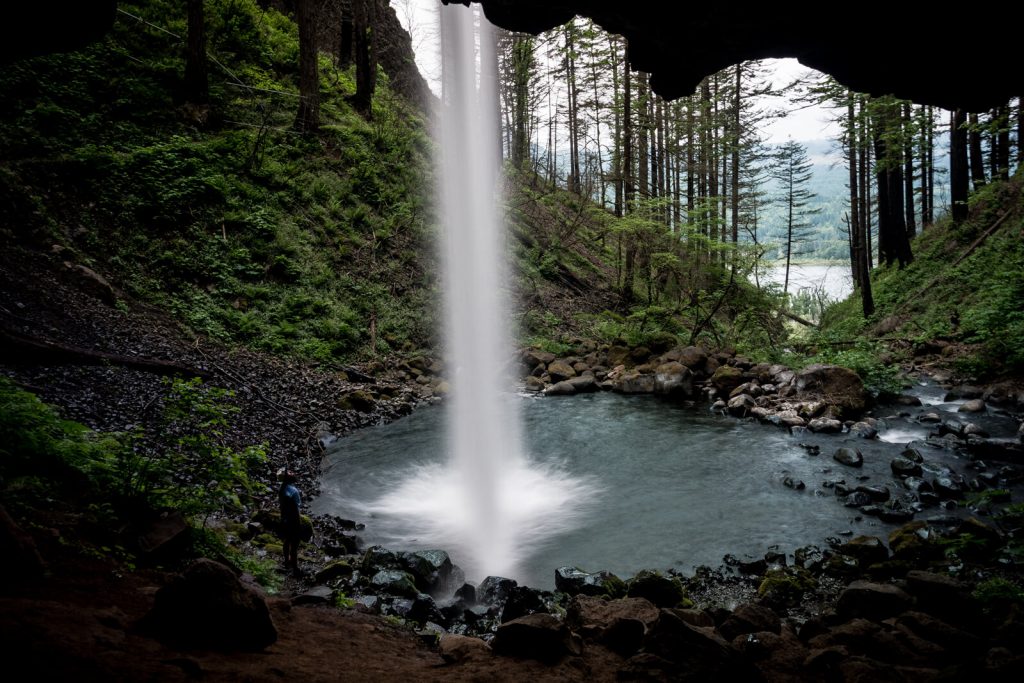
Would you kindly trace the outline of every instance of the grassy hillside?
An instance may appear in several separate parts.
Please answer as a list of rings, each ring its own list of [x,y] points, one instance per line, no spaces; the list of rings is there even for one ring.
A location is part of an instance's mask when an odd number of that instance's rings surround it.
[[[383,73],[370,122],[359,116],[345,101],[355,90],[353,71],[338,71],[326,56],[321,60],[322,135],[306,139],[290,130],[297,103],[297,32],[292,20],[251,0],[210,0],[206,3],[211,64],[211,108],[184,107],[179,97],[184,63],[185,7],[171,0],[122,4],[112,34],[84,51],[20,61],[0,72],[0,237],[9,247],[27,243],[38,248],[64,247],[61,258],[91,266],[129,294],[172,311],[198,333],[267,350],[324,360],[358,358],[428,345],[434,321],[434,259],[429,237],[430,142],[419,114],[390,92]]]
[[[878,269],[873,280],[876,313],[866,322],[860,314],[860,300],[854,296],[830,309],[823,320],[824,338],[834,340],[850,339],[861,334],[880,339],[893,339],[937,348],[952,345],[948,354],[958,371],[981,379],[1024,372],[1024,217],[1022,197],[1023,179],[1019,171],[1011,181],[990,184],[972,196],[969,219],[957,226],[946,220],[920,234],[913,243],[914,262],[902,270],[895,267]]]

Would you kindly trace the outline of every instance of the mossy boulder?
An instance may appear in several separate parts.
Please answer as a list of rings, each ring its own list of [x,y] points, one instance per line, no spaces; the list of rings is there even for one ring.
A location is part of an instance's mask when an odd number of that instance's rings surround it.
[[[785,569],[768,570],[758,589],[758,595],[761,600],[772,607],[787,608],[797,606],[806,592],[813,589],[817,586],[817,582],[811,573],[804,569],[797,567],[790,567]]]
[[[742,371],[734,367],[726,365],[721,365],[709,379],[716,389],[722,394],[727,395],[734,389],[744,382]]]
[[[329,584],[350,577],[353,572],[352,566],[347,562],[343,560],[338,560],[329,563],[316,573],[315,578],[316,582],[322,584]]]
[[[350,392],[340,397],[337,403],[338,407],[342,410],[352,410],[365,413],[373,412],[376,407],[376,402],[372,395],[367,391],[359,389]]]
[[[888,539],[893,559],[917,562],[935,557],[941,553],[936,541],[936,533],[923,521],[914,521],[903,525],[890,533]]]
[[[865,568],[873,564],[884,562],[889,558],[888,550],[882,541],[877,537],[861,535],[852,539],[838,548],[836,552],[856,559],[860,568]]]
[[[627,597],[645,598],[659,608],[671,608],[675,607],[686,608],[692,607],[693,603],[688,597],[682,582],[677,577],[664,575],[656,571],[643,570],[627,583]]]

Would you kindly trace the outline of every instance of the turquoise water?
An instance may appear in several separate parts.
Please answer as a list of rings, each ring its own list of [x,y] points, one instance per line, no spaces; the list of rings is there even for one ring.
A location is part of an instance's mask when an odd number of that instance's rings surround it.
[[[857,511],[842,507],[822,482],[842,477],[855,486],[857,476],[870,476],[873,483],[887,483],[889,456],[897,453],[900,445],[859,442],[867,461],[864,470],[849,470],[831,460],[831,451],[853,437],[791,436],[783,429],[709,413],[706,406],[688,409],[653,397],[601,393],[568,397],[506,397],[522,404],[527,454],[535,463],[560,469],[601,489],[558,519],[550,519],[551,534],[539,534],[522,553],[512,578],[538,588],[552,588],[555,568],[571,564],[589,571],[607,569],[625,578],[644,568],[673,569],[689,573],[696,565],[719,565],[725,553],[760,556],[773,544],[786,551],[846,531],[884,536],[892,527],[873,518],[857,519]],[[336,514],[365,522],[364,543],[381,543],[394,549],[444,547],[460,565],[459,538],[440,533],[438,537],[422,537],[419,525],[379,512],[367,513],[375,501],[424,468],[438,468],[444,461],[444,409],[432,405],[389,425],[368,429],[338,441],[326,457],[321,496],[314,501],[314,512]],[[782,485],[786,475],[807,483],[802,492]],[[812,457],[799,442],[822,443],[822,455]],[[532,491],[518,491],[526,502]]]

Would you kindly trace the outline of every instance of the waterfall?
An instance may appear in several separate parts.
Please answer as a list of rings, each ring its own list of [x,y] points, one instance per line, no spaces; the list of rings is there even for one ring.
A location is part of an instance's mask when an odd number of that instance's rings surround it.
[[[452,390],[448,404],[448,463],[423,466],[408,474],[393,490],[370,506],[370,511],[398,544],[449,549],[469,576],[478,580],[492,574],[515,578],[518,561],[545,542],[578,524],[584,500],[592,499],[597,487],[554,466],[532,463],[523,452],[520,417],[510,369],[513,358],[507,290],[504,225],[499,212],[500,174],[497,77],[493,29],[484,17],[461,5],[441,7],[443,105],[440,115],[439,181],[445,297],[447,363]]]

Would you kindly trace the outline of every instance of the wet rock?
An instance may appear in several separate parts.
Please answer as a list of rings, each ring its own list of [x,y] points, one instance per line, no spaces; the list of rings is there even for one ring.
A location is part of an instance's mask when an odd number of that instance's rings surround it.
[[[839,433],[842,429],[842,423],[838,420],[830,418],[819,417],[811,420],[806,424],[810,431],[818,433]]]
[[[941,422],[938,428],[938,436],[944,436],[950,434],[957,436],[962,436],[965,424],[956,419],[946,419]]]
[[[577,393],[588,393],[598,391],[599,387],[596,379],[594,375],[589,372],[567,380]]]
[[[914,463],[921,463],[925,460],[919,450],[909,447],[900,452],[900,456],[909,460]]]
[[[844,619],[865,618],[879,621],[906,611],[913,602],[912,597],[896,586],[865,581],[854,581],[840,594],[836,608],[838,615]]]
[[[879,538],[871,536],[858,536],[838,547],[837,552],[855,558],[860,566],[865,568],[873,564],[886,561],[888,557],[888,551],[883,543]]]
[[[574,395],[576,393],[576,388],[568,381],[561,381],[547,387],[543,391],[544,394],[550,396],[557,396]]]
[[[503,605],[510,595],[513,588],[519,584],[515,580],[502,577],[490,576],[481,581],[476,590],[476,598],[478,602],[486,605],[499,606]]]
[[[967,401],[958,408],[958,412],[969,413],[980,413],[986,410],[985,401],[979,398],[977,399],[972,399]]]
[[[315,574],[315,581],[320,584],[329,584],[334,583],[342,579],[346,579],[352,576],[353,569],[347,561],[341,560],[337,560],[327,564]]]
[[[896,618],[895,623],[896,627],[910,632],[918,637],[936,644],[945,649],[950,656],[961,657],[965,654],[969,656],[976,656],[981,653],[985,646],[985,641],[974,634],[951,625],[931,615],[918,611],[908,611]]]
[[[794,550],[794,558],[796,565],[812,572],[818,572],[822,567],[825,560],[824,554],[821,549],[814,545],[808,545]]]
[[[921,406],[922,403],[919,397],[911,395],[906,394],[902,394],[896,397],[896,403],[904,406]]]
[[[745,417],[756,404],[754,398],[746,394],[740,394],[730,399],[727,405],[727,409],[730,414],[740,417]]]
[[[898,456],[890,462],[891,471],[894,475],[900,477],[909,477],[914,476],[919,477],[922,473],[922,469],[920,465],[902,456]]]
[[[451,584],[453,578],[457,578],[455,568],[446,550],[432,549],[412,552],[403,552],[398,554],[399,562],[411,575],[418,588],[423,592],[433,595],[450,592],[452,588]]]
[[[863,422],[857,422],[850,427],[850,434],[865,439],[875,439],[878,433],[876,428],[870,424]]]
[[[910,570],[906,576],[906,590],[916,598],[918,610],[950,619],[962,624],[969,624],[980,617],[980,609],[978,603],[971,597],[969,585],[946,575],[922,570]]]
[[[966,485],[962,476],[951,473],[935,477],[932,481],[933,490],[941,497],[958,499],[962,497],[966,489]]]
[[[659,618],[659,610],[649,601],[643,598],[630,597],[611,600],[582,594],[572,597],[566,609],[566,624],[573,630],[589,638],[595,637],[617,620],[624,619],[637,620],[646,627],[654,623]]]
[[[377,591],[385,594],[410,598],[415,598],[419,593],[413,577],[409,573],[399,570],[381,570],[372,576],[370,583]]]
[[[863,467],[863,456],[859,450],[845,447],[840,447],[833,453],[833,459],[839,463],[851,467]]]
[[[822,401],[813,401],[800,404],[798,411],[799,416],[807,420],[822,416],[828,407],[826,403]]]
[[[658,365],[655,371],[655,380],[654,389],[655,393],[673,396],[689,397],[693,395],[693,383],[692,378],[693,374],[689,367],[679,362],[668,362]]]
[[[542,591],[523,586],[515,586],[511,590],[502,610],[501,619],[503,623],[526,615],[538,613],[549,613]]]
[[[962,399],[976,399],[980,398],[985,394],[982,388],[972,385],[959,385],[950,389],[945,396],[946,402]]]
[[[861,485],[856,488],[855,491],[866,493],[873,501],[882,502],[888,501],[890,498],[890,492],[887,487],[880,485],[875,485]]]
[[[686,592],[679,578],[666,576],[657,572],[642,570],[627,583],[627,597],[643,598],[649,601],[657,607],[690,607],[690,602],[687,597]]]
[[[144,619],[144,629],[168,641],[185,646],[219,650],[260,651],[277,641],[277,632],[264,599],[256,591],[242,583],[226,565],[204,558],[192,564],[183,575],[176,578],[157,592],[153,608]]]
[[[806,487],[805,483],[802,480],[796,479],[791,476],[785,476],[783,479],[783,485],[789,488],[796,490],[804,490]]]
[[[575,567],[559,567],[555,573],[555,585],[557,590],[571,596],[582,595],[598,596],[616,592],[624,589],[625,583],[620,579],[610,572],[604,570],[593,573],[587,573]]]
[[[546,384],[538,377],[530,375],[526,378],[524,387],[526,391],[535,392],[539,392],[544,391]]]
[[[547,369],[548,374],[554,383],[562,382],[578,375],[571,365],[561,360],[557,360],[548,364]]]
[[[539,660],[548,663],[553,663],[567,655],[578,655],[582,651],[578,637],[574,636],[564,624],[552,615],[539,613],[529,615],[504,623],[499,627],[491,644],[492,649],[498,654]]]
[[[470,605],[476,604],[477,600],[477,591],[476,587],[469,583],[465,583],[455,591],[453,597],[461,600]]]

